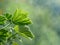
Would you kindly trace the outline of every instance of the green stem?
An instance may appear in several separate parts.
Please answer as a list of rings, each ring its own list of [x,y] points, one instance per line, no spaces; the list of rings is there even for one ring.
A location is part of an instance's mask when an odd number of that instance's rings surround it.
[[[7,24],[7,25],[0,29],[0,30],[5,28],[9,26],[11,24]]]

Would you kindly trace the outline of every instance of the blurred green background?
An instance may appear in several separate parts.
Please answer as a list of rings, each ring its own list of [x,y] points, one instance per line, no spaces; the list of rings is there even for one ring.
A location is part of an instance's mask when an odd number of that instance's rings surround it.
[[[31,29],[31,30],[35,36],[36,37],[32,40],[29,40],[25,38],[22,39],[23,43],[20,44],[23,45],[60,45],[60,0],[3,0],[3,2],[0,1],[0,9],[2,9],[4,14],[5,12],[14,13],[14,10],[18,9],[17,8],[25,10],[29,12],[29,16],[31,19],[33,23],[34,24],[29,25]]]

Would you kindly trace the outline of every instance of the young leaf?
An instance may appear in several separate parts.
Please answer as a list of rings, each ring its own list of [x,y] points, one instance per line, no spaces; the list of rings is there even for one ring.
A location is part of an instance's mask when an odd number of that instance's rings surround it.
[[[5,16],[4,18],[1,14],[0,17],[0,25],[3,25],[4,24],[6,19],[5,20]]]
[[[7,13],[3,15],[8,19],[6,20],[11,20],[12,16],[11,14]]]
[[[29,29],[28,27],[24,26],[20,26],[20,28],[17,24],[14,28],[15,31],[22,36],[26,37],[27,38],[32,39],[34,37],[32,33]]]
[[[12,18],[13,23],[20,25],[24,25],[31,24],[31,20],[26,16],[29,15],[25,12],[21,10],[17,9],[14,14]]]

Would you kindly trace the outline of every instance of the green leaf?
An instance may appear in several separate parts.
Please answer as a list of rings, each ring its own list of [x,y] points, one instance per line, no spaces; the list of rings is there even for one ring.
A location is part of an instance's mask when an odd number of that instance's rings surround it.
[[[13,44],[11,45],[18,45],[18,43],[17,42],[13,42]]]
[[[5,40],[6,40],[7,34],[8,31],[4,29],[1,29],[0,32],[0,42],[1,42]]]
[[[12,16],[11,14],[7,13],[3,15],[8,19],[6,20],[11,20]]]
[[[29,17],[28,19],[28,13],[25,11],[17,9],[14,14],[12,18],[13,23],[21,25],[26,25],[31,24],[31,21]]]
[[[6,19],[5,20],[5,16],[4,18],[1,14],[0,17],[0,25],[3,25],[4,24]]]
[[[15,31],[22,36],[26,37],[27,38],[32,39],[34,36],[31,31],[30,31],[28,27],[24,26],[20,26],[20,28],[17,24],[14,28]]]

